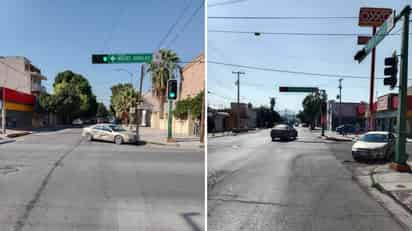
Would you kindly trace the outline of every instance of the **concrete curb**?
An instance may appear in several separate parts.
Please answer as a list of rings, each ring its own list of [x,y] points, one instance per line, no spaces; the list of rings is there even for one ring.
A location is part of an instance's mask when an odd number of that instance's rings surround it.
[[[0,139],[0,146],[2,144],[11,143],[17,141],[14,139]]]
[[[148,140],[141,140],[141,142],[143,142],[147,144],[157,145],[162,146],[179,147],[184,148],[185,146],[178,143],[170,143],[158,141]],[[204,148],[205,146],[205,144],[201,144],[201,143],[197,145],[193,145],[194,148]]]
[[[32,134],[32,132],[18,132],[20,133],[16,133],[6,134],[6,137],[10,138],[14,138],[26,135]]]
[[[382,193],[383,193],[392,198],[396,203],[402,207],[412,215],[412,210],[407,206],[402,203],[397,197],[392,194],[392,192],[385,190],[383,186],[379,183],[375,177],[376,173],[376,171],[375,173],[376,168],[372,170],[371,169],[370,176],[372,183],[372,187],[376,188],[376,189]]]
[[[342,138],[327,136],[321,137],[320,135],[320,138],[327,140],[337,141],[342,142],[351,142],[354,140],[351,138]]]

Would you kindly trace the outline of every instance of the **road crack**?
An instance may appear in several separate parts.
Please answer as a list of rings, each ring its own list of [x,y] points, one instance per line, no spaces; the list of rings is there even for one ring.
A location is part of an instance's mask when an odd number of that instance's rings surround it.
[[[48,173],[42,181],[34,196],[25,206],[24,213],[20,216],[18,218],[14,226],[14,231],[22,231],[22,230],[26,223],[29,217],[31,212],[39,200],[41,195],[44,191],[50,180],[56,168],[63,165],[62,164],[63,160],[79,146],[83,140],[84,139],[80,139],[75,145],[61,155],[59,159],[54,163],[52,167],[49,171]]]

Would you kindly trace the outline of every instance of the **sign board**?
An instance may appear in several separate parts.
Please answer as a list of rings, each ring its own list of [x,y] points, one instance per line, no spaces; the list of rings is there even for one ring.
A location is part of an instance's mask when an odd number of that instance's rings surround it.
[[[357,43],[359,45],[363,45],[367,44],[371,37],[372,36],[358,36]]]
[[[388,8],[381,8],[361,7],[359,13],[359,19],[358,24],[359,26],[376,27],[380,27],[387,19],[392,13],[392,9]]]
[[[92,57],[92,63],[95,64],[113,64],[132,63],[142,63],[151,62],[152,60],[152,56],[154,56],[150,53],[142,53],[140,54],[93,54]]]
[[[385,38],[394,27],[394,17],[395,13],[393,10],[393,14],[391,14],[388,18],[382,25],[377,32],[368,42],[355,56],[355,60],[356,60],[360,63],[372,50],[374,48]]]
[[[318,88],[314,87],[290,87],[283,86],[279,87],[279,92],[318,92],[319,90]]]
[[[392,95],[386,95],[378,97],[377,102],[376,110],[378,111],[382,111],[389,110],[390,108],[391,97],[390,96]]]

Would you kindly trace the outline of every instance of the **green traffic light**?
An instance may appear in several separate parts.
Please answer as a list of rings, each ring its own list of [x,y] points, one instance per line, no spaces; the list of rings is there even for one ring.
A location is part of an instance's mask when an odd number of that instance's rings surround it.
[[[104,56],[103,59],[104,62],[107,62],[108,61],[108,57],[106,56]]]
[[[174,98],[175,97],[175,93],[174,92],[170,92],[169,95],[170,98]]]

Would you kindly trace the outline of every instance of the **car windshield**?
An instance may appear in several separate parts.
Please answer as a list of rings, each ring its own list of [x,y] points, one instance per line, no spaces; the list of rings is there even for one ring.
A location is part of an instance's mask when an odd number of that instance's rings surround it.
[[[273,128],[278,129],[288,129],[288,125],[277,125]]]
[[[109,125],[109,128],[113,130],[114,131],[118,132],[127,131],[125,129],[120,126],[116,125]]]
[[[384,134],[367,134],[363,136],[359,139],[362,141],[367,142],[387,142],[388,136]]]

